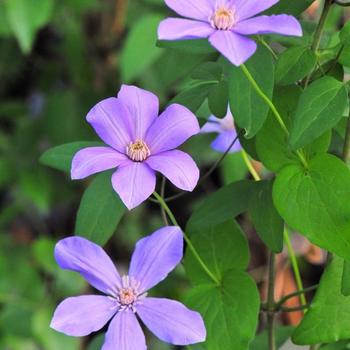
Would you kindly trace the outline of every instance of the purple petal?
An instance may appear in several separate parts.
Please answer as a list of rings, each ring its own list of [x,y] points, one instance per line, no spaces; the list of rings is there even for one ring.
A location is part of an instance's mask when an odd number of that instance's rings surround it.
[[[186,40],[191,39],[206,38],[210,36],[214,31],[210,24],[206,22],[196,21],[187,19],[173,18],[167,18],[161,22],[158,28],[158,40],[180,40],[178,39]]]
[[[206,338],[206,329],[202,318],[200,314],[187,308],[181,303],[169,299],[149,298],[145,298],[141,304],[137,306],[137,312],[141,319],[145,324],[157,337],[166,342],[176,345],[186,345],[204,342]]]
[[[203,125],[200,131],[202,133],[219,133],[222,131],[221,120],[213,115],[209,117],[208,122]]]
[[[71,179],[82,179],[87,177],[93,174],[114,168],[118,166],[128,159],[125,155],[111,148],[107,147],[91,147],[80,150],[76,153],[72,161],[71,174]]]
[[[214,2],[211,0],[165,0],[166,5],[180,15],[184,17],[205,21],[208,21],[214,10]]]
[[[139,88],[134,86],[122,85],[120,92],[118,94],[118,98],[128,110],[131,117],[132,117],[133,123],[132,125],[134,142],[137,139],[144,139],[146,133],[148,129],[158,115],[159,109],[159,101],[157,96],[150,92]]]
[[[59,304],[55,311],[50,327],[60,332],[70,336],[86,336],[101,329],[113,316],[117,312],[118,304],[109,297],[93,295],[85,295],[83,296],[68,298]]]
[[[238,19],[239,21],[248,18],[250,18],[264,11],[279,2],[279,0],[236,0],[235,2],[234,0],[234,5]]]
[[[144,201],[154,192],[156,183],[156,177],[154,172],[147,164],[129,161],[126,165],[119,167],[112,177],[112,184],[114,189],[118,194],[123,202],[129,210],[133,209]]]
[[[200,129],[196,116],[189,110],[185,107],[178,104],[172,104],[159,116],[150,128],[146,136],[146,142],[150,148],[151,154],[154,154],[173,149],[179,146],[183,143],[190,137],[198,133]]]
[[[187,154],[181,151],[177,150],[171,150],[173,151],[168,151],[157,154],[148,158],[146,162],[153,169],[161,173],[171,181],[174,185],[183,190],[188,191],[192,191],[196,186],[198,182],[199,176],[199,170],[196,164],[192,158]]]
[[[113,97],[102,101],[93,107],[87,115],[87,120],[92,126],[101,139],[107,144],[122,153],[124,153],[128,144],[132,141],[132,119],[128,111],[121,101]]]
[[[237,66],[239,66],[249,59],[253,55],[257,48],[257,44],[253,40],[234,33],[230,31],[217,31],[212,35],[210,36],[209,40],[212,46],[213,46],[232,63]]]
[[[131,310],[125,310],[118,313],[113,319],[110,324],[106,335],[104,344],[101,350],[146,350],[145,336],[135,315]]]
[[[245,20],[239,23],[235,26],[234,31],[238,33],[243,35],[258,34],[270,34],[274,33],[291,36],[302,36],[302,29],[300,24],[295,17],[289,15],[285,15],[281,15],[265,16],[261,16]]]
[[[164,279],[179,263],[181,261],[183,254],[183,236],[179,227],[169,226],[158,230],[151,235],[138,241],[130,263],[129,276],[134,278],[140,282],[142,292],[146,291],[154,286]]]
[[[82,237],[70,237],[57,242],[55,249],[55,258],[58,264],[62,268],[78,272],[95,288],[106,294],[112,294],[120,284],[120,276],[115,266],[111,260],[101,247],[94,243]]]
[[[228,150],[230,146],[237,136],[237,135],[236,131],[232,130],[223,132],[212,142],[211,147],[215,150],[219,152],[224,153]],[[229,153],[233,153],[243,150],[238,139],[230,149]]]

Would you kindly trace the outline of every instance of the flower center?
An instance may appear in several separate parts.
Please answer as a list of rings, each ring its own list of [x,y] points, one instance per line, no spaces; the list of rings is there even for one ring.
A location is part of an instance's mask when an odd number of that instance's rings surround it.
[[[236,23],[235,12],[234,10],[223,6],[218,8],[213,15],[210,20],[211,25],[216,29],[221,30],[230,30],[235,24]]]
[[[135,312],[136,310],[136,305],[146,297],[148,293],[140,294],[140,283],[133,278],[131,278],[128,276],[122,276],[122,285],[118,290],[116,298],[122,310],[130,308]]]
[[[141,162],[147,159],[150,155],[151,154],[149,149],[146,143],[142,140],[139,140],[139,139],[134,142],[130,142],[128,146],[126,151],[129,158],[134,161],[137,162]]]

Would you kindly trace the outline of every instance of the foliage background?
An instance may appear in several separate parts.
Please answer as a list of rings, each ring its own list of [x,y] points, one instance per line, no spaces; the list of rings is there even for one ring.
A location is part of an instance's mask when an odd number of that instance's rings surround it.
[[[82,140],[93,141],[97,139],[85,121],[86,112],[99,100],[116,94],[122,82],[136,85],[154,92],[159,96],[163,107],[189,84],[189,77],[202,61],[218,58],[216,53],[162,48],[156,46],[156,29],[160,20],[169,14],[162,0],[0,0],[0,265],[0,349],[13,350],[52,350],[99,349],[102,337],[98,335],[81,341],[58,334],[48,327],[55,305],[65,297],[88,292],[88,286],[76,274],[58,270],[53,258],[53,247],[58,240],[75,232],[74,221],[81,197],[91,179],[85,182],[72,182],[67,175],[40,165],[38,159],[44,151],[56,145]],[[106,246],[107,252],[125,269],[134,244],[137,239],[162,225],[158,206],[150,202],[123,217],[116,233]],[[173,203],[172,207],[181,225],[185,224],[190,214],[206,193],[212,192],[222,185],[247,177],[247,171],[239,153],[227,157],[220,167],[194,193]],[[249,237],[251,253],[250,272],[260,286],[264,286],[266,255],[263,246],[244,215],[239,219]],[[219,156],[210,149],[211,136],[199,136],[185,146],[194,157],[204,173]],[[179,267],[173,275],[154,292],[170,297],[183,299],[188,288],[183,268]],[[314,263],[310,257],[308,243],[303,241],[300,260],[307,285],[317,283],[323,267]],[[285,260],[282,256],[279,262],[281,277],[280,287],[290,293],[296,287]],[[327,23],[327,30],[332,34],[350,15],[339,7],[334,9]],[[182,102],[192,107],[195,103],[201,107],[196,115],[204,121],[209,115],[207,101],[198,101],[192,96],[180,97]],[[316,1],[313,7],[303,14],[311,32],[318,14]],[[165,350],[171,348],[150,336],[150,349]],[[280,325],[296,325],[299,317],[281,317]],[[169,184],[166,188],[168,194],[177,193]],[[282,340],[288,336],[288,329],[284,328]],[[257,171],[267,172],[256,162]]]

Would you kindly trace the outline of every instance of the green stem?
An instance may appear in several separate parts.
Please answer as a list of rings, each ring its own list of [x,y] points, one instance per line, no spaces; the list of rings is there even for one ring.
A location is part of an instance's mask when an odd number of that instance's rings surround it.
[[[318,285],[314,285],[314,286],[309,287],[302,290],[299,290],[295,292],[289,294],[281,298],[276,305],[276,307],[277,309],[281,307],[286,301],[292,298],[300,295],[314,290],[318,288]]]
[[[280,307],[280,311],[285,312],[291,312],[304,311],[311,306],[308,304],[304,305],[303,305],[296,307],[291,308],[285,307]]]
[[[274,300],[275,286],[275,253],[270,252],[269,264],[268,287],[267,313],[268,327],[268,340],[269,350],[276,350],[275,326],[275,304]]]
[[[295,278],[298,290],[303,290],[303,285],[299,268],[295,253],[293,249],[287,229],[285,227],[284,232],[284,240],[286,244],[290,261]],[[248,169],[253,177],[256,181],[260,181],[262,179],[259,175],[255,170],[252,165],[248,157],[245,152],[243,150],[242,155],[244,160],[246,164]],[[300,298],[302,305],[306,305],[306,298],[304,293],[301,293]],[[251,170],[254,169],[254,171]]]
[[[268,105],[280,126],[287,137],[289,136],[289,132],[287,127],[283,120],[283,119],[281,115],[273,103],[270,99],[261,89],[247,68],[243,63],[240,67],[252,85],[253,87],[259,95],[265,102]],[[305,168],[308,168],[307,160],[302,152],[303,151],[297,150],[296,153]]]
[[[297,259],[290,240],[289,234],[286,228],[284,230],[284,239],[287,247],[288,253],[292,267],[296,282],[298,290],[301,291],[304,289],[298,264]],[[301,293],[300,296],[300,300],[302,305],[306,305],[306,300],[305,293]]]
[[[255,181],[260,181],[261,179],[259,175],[253,166],[250,160],[248,155],[247,154],[243,149],[241,152],[244,161],[250,173],[253,177]]]
[[[189,248],[200,265],[210,278],[219,286],[220,282],[217,278],[210,270],[200,256],[196,250],[188,236],[187,236],[185,232],[183,232],[184,239],[187,244],[188,248]],[[180,227],[175,217],[170,209],[162,197],[156,192],[152,193],[159,203],[164,209],[168,215],[173,225]]]
[[[344,162],[348,165],[350,165],[350,113],[348,119],[347,123],[347,127],[344,144],[343,149],[343,158]]]
[[[325,0],[325,2],[322,13],[315,32],[313,42],[311,47],[312,51],[316,53],[317,52],[319,48],[327,17],[329,13],[333,0]]]

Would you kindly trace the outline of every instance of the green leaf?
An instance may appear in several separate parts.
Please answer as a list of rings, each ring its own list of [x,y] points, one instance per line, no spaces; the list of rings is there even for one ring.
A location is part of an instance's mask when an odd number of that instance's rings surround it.
[[[204,102],[208,95],[211,89],[216,83],[211,82],[205,83],[205,82],[201,84],[187,89],[181,92],[171,100],[169,104],[174,103],[178,103],[188,108],[195,113],[201,106]]]
[[[228,99],[228,89],[227,82],[225,81],[221,81],[221,82],[212,87],[212,88],[209,93],[208,98],[208,104],[211,111],[215,116],[219,118],[223,118],[225,117],[227,113]]]
[[[330,77],[325,77],[316,81],[303,91],[299,101],[295,116],[293,120],[290,137],[290,144],[293,149],[298,149],[310,143],[325,132],[331,129],[340,121],[347,106],[347,92],[345,87],[342,83],[335,79]]]
[[[225,349],[246,350],[250,342],[254,337],[256,331],[260,304],[259,294],[255,283],[247,273],[239,270],[228,270],[223,277],[222,283],[219,287],[212,284],[203,284],[192,289],[188,296],[187,301],[190,307],[200,312],[204,319],[206,325],[207,333],[206,348],[209,350],[221,350]]]
[[[94,180],[85,192],[82,198],[77,215],[75,230],[75,234],[86,238],[100,245],[104,245],[112,235],[114,232],[125,211],[125,206],[112,188],[111,179],[111,172],[108,171],[97,175]]]
[[[321,278],[320,284],[313,301],[311,307],[303,319],[301,323],[296,329],[292,338],[295,343],[301,345],[306,345],[324,343],[330,343],[342,340],[350,339],[350,297],[342,295],[341,290],[341,285],[343,266],[343,260],[335,256]]]
[[[193,70],[192,75],[191,73],[191,78],[196,80],[207,81],[219,82],[222,80],[223,74],[223,70],[221,66],[218,63],[214,62],[206,62],[201,64]]]
[[[280,253],[283,248],[283,237],[284,223],[274,206],[272,198],[272,181],[261,181],[257,183],[256,192],[251,198],[249,209],[253,224],[259,236],[266,245],[275,253]]]
[[[232,113],[235,117],[235,121],[238,126],[246,130],[246,137],[251,138],[260,130],[264,123],[269,112],[269,108],[266,103],[257,93],[250,82],[245,75],[240,67],[232,66],[229,73],[229,100]],[[274,85],[274,70],[273,61],[270,52],[264,47],[259,47],[258,51],[247,61],[246,66],[264,93],[270,98],[272,98]]]
[[[50,149],[45,152],[40,158],[40,163],[65,172],[69,173],[71,169],[71,163],[74,156],[79,150],[88,147],[101,146],[104,144],[97,142],[88,142],[82,141],[80,142],[76,142],[64,144]]]
[[[216,192],[206,197],[198,208],[193,213],[187,224],[186,232],[193,232],[207,229],[208,227],[223,223],[233,218],[247,210],[252,192],[255,188],[255,181],[242,180],[223,187]]]
[[[120,62],[122,78],[125,82],[130,82],[136,78],[161,56],[162,50],[155,46],[157,35],[157,28],[162,17],[154,14],[155,15],[148,15],[142,18],[136,23],[133,26],[127,38],[120,58]]]
[[[279,58],[277,62],[275,73],[275,77],[276,81],[279,85],[286,85],[291,84],[300,80],[307,76],[313,69],[316,64],[316,55],[310,48],[306,47],[293,47],[284,51]]]
[[[344,259],[343,269],[342,280],[341,291],[344,296],[350,296],[350,262],[345,260]]]
[[[268,169],[277,172],[284,166],[289,164],[300,163],[296,155],[291,150],[289,146],[287,137],[272,114],[270,113],[263,127],[256,136],[256,148],[259,158]],[[292,118],[302,91],[299,87],[295,85],[281,87],[277,90],[276,90],[273,101],[278,110],[279,110],[288,129],[292,122]],[[308,157],[313,158],[315,154],[327,152],[331,139],[331,132],[329,131],[309,145],[308,145],[304,151]]]
[[[24,53],[29,53],[32,47],[37,31],[47,23],[48,23],[53,12],[53,0],[5,0],[4,3],[9,24],[18,41],[21,48]]]
[[[188,40],[170,41],[158,40],[157,42],[157,46],[161,48],[166,48],[178,50],[182,52],[184,52],[196,54],[206,54],[215,53],[216,51],[209,43],[207,39],[196,39],[194,40]]]
[[[292,0],[294,1],[286,0],[282,0],[277,3],[277,4],[266,11],[266,14],[270,15],[273,14],[290,14],[295,15],[295,16],[300,14],[308,8],[315,0]]]
[[[209,269],[220,282],[225,274],[229,269],[246,269],[249,261],[249,253],[247,241],[240,227],[233,219],[218,225],[212,225],[198,231],[187,231],[191,238],[192,243]],[[185,261],[185,265],[186,273],[193,283],[198,284],[211,282],[208,276],[203,270],[194,257],[190,250],[187,250]]]
[[[349,201],[350,191],[350,171],[344,163],[334,156],[326,154],[317,156],[309,162],[309,167],[306,171],[301,165],[291,165],[284,167],[277,176],[273,190],[273,198],[277,209],[284,220],[294,229],[307,237],[311,242],[344,258],[350,260],[350,205]]]
[[[345,45],[350,44],[350,22],[348,21],[347,21],[341,30],[339,36],[341,42]]]

